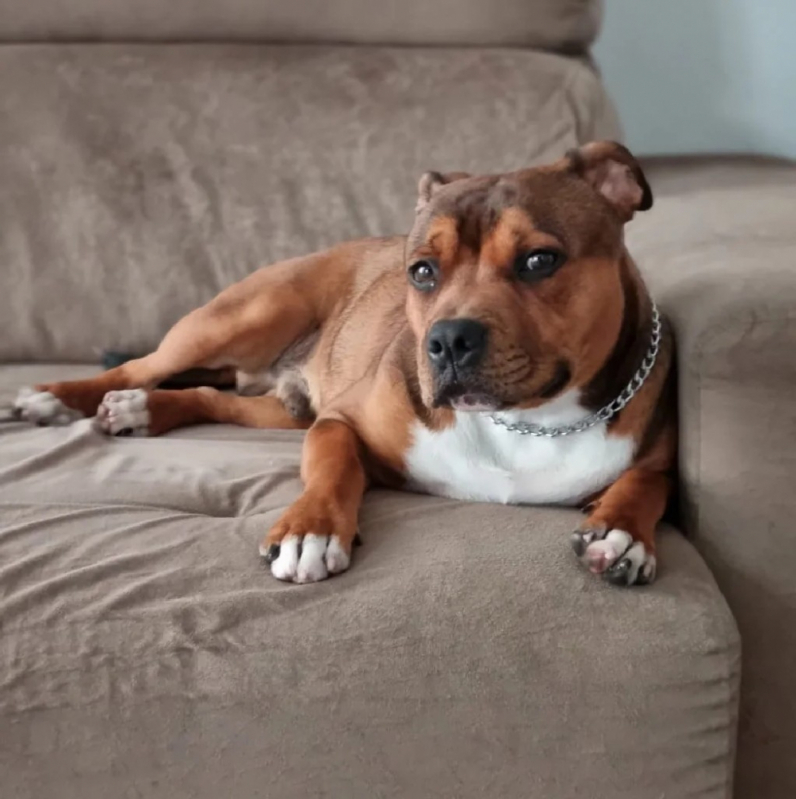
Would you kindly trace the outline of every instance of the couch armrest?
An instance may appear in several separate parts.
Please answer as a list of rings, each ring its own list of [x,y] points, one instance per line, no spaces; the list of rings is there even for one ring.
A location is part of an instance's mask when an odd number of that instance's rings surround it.
[[[796,762],[786,754],[796,747],[796,530],[796,165],[759,159],[713,159],[649,163],[646,168],[656,195],[656,208],[632,225],[627,240],[661,306],[673,322],[678,340],[681,442],[680,464],[685,524],[715,574],[738,621],[744,647],[742,715],[738,762],[738,796],[796,796]]]

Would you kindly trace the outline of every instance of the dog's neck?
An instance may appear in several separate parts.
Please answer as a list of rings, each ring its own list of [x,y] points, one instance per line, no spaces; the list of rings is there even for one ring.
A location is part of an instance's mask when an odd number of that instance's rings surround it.
[[[614,400],[627,385],[640,366],[649,348],[652,325],[652,302],[645,285],[630,255],[625,250],[620,266],[621,281],[624,298],[623,316],[618,335],[610,354],[596,374],[581,390],[580,399],[584,407],[593,412]]]

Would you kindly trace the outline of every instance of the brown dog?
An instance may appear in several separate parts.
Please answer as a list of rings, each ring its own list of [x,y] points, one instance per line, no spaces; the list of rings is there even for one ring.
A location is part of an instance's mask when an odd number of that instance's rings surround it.
[[[302,583],[320,580],[348,568],[363,494],[369,482],[467,499],[508,503],[552,503],[588,506],[589,516],[573,538],[574,549],[591,570],[622,586],[650,582],[656,571],[654,531],[667,503],[676,437],[671,384],[672,342],[623,243],[623,224],[652,204],[651,192],[636,161],[623,146],[606,142],[589,144],[549,166],[488,177],[427,173],[420,181],[416,220],[408,237],[357,241],[259,270],[178,322],[154,353],[88,380],[44,385],[19,394],[18,415],[44,424],[95,415],[104,432],[157,435],[179,426],[203,422],[225,422],[254,427],[308,428],[301,467],[305,491],[270,530],[261,548],[276,578]],[[198,366],[235,368],[241,390],[269,392],[263,396],[239,396],[202,388],[179,391],[151,390],[167,376]]]

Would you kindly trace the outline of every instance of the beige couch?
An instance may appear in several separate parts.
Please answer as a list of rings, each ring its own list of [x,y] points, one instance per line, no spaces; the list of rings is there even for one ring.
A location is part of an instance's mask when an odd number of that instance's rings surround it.
[[[650,163],[656,206],[630,226],[629,243],[678,332],[681,362],[683,523],[690,536],[662,530],[660,579],[650,588],[621,591],[581,571],[567,543],[578,518],[572,511],[476,505],[390,492],[370,493],[362,515],[363,543],[348,574],[307,588],[280,584],[258,563],[257,544],[268,525],[298,492],[299,434],[204,426],[153,439],[104,439],[85,421],[55,430],[0,424],[0,796],[4,799],[250,799],[571,799],[725,799],[733,793],[743,799],[785,799],[796,795],[796,588],[792,537],[796,377],[794,299],[796,168],[771,162],[733,159]],[[407,0],[398,4],[351,0],[257,3],[252,0],[79,0],[0,0],[0,403],[25,383],[93,373],[103,348],[144,351],[181,315],[258,265],[349,237],[405,231],[412,215],[416,179],[424,169],[506,170],[548,159],[583,141],[620,136],[615,113],[587,56],[600,11],[588,0]],[[744,652],[738,751],[740,640]]]

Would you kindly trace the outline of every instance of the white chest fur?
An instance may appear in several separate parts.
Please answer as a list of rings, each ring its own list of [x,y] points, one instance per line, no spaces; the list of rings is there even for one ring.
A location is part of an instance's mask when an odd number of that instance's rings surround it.
[[[437,433],[418,423],[406,461],[411,486],[424,492],[461,499],[516,504],[574,504],[609,485],[631,464],[634,452],[634,440],[629,437],[608,436],[605,422],[581,433],[552,438],[521,435],[494,424],[485,413],[457,412],[455,424]],[[508,421],[522,421],[551,426],[568,424],[584,418],[589,413],[579,405],[577,392],[572,391],[537,409],[501,414]]]

